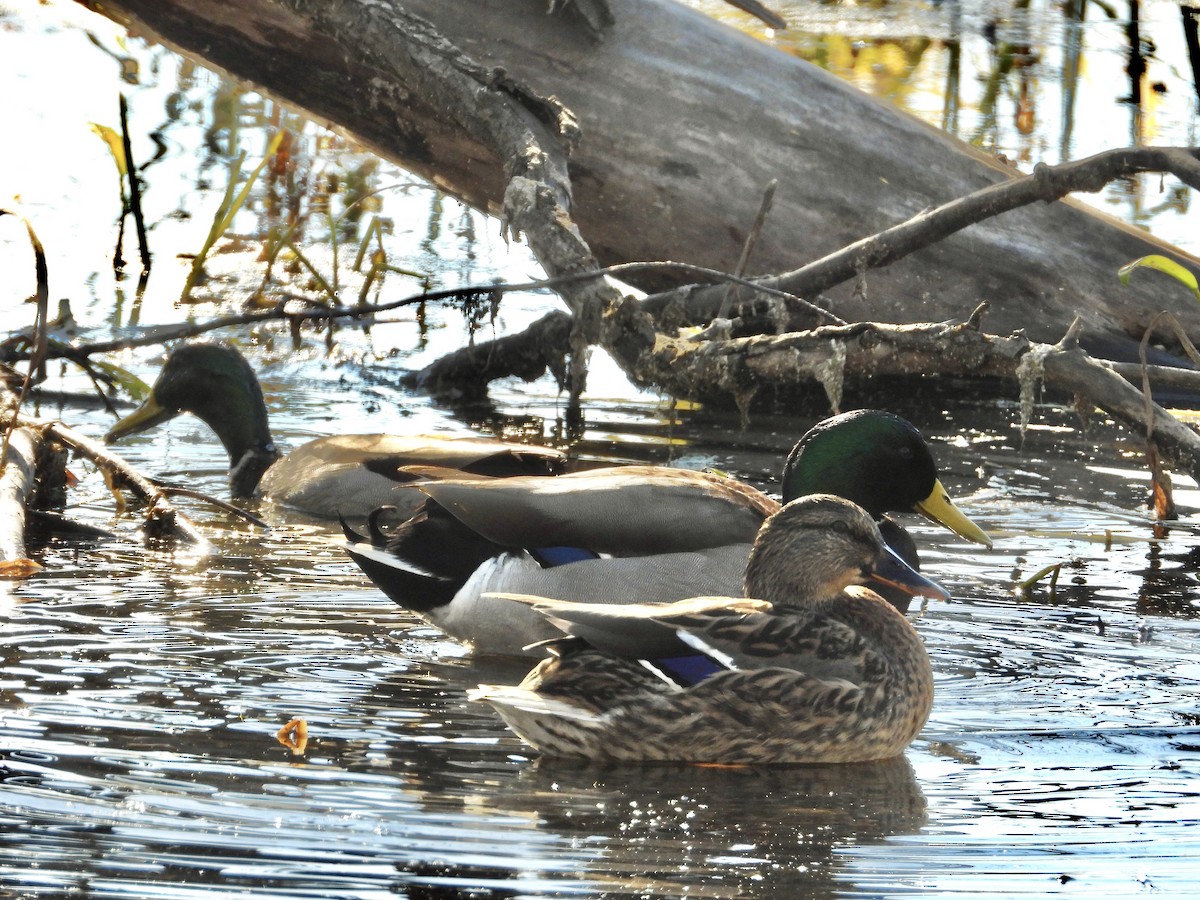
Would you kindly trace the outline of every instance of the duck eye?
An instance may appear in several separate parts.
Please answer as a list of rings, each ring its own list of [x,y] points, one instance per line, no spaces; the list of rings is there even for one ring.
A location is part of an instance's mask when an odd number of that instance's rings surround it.
[[[859,568],[859,574],[861,579],[868,580],[873,576],[873,566],[870,564],[862,564]]]

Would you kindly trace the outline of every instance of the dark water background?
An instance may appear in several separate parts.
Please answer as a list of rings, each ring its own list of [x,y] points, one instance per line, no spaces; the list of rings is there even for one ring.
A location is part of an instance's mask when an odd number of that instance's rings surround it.
[[[989,552],[910,519],[927,566],[956,596],[912,614],[934,660],[938,695],[929,725],[904,758],[887,764],[820,768],[601,767],[540,763],[487,709],[464,699],[474,684],[520,678],[523,663],[473,657],[378,594],[335,545],[329,526],[265,505],[266,532],[199,505],[187,506],[215,545],[206,559],[144,547],[133,515],[118,515],[99,475],[77,462],[69,514],[114,533],[108,540],[54,541],[37,552],[46,570],[22,582],[0,582],[0,897],[646,897],[1194,896],[1200,885],[1200,626],[1200,496],[1189,479],[1178,479],[1182,521],[1157,530],[1147,515],[1139,439],[1099,418],[1084,431],[1077,416],[1042,398],[1022,438],[1017,397],[976,402],[918,395],[886,400],[929,437],[951,493],[997,540]],[[51,297],[69,296],[84,340],[126,335],[145,325],[212,317],[215,306],[176,307],[185,267],[173,254],[197,250],[227,179],[231,146],[261,156],[275,106],[65,4],[8,3],[0,17],[0,57],[13,129],[0,156],[5,202],[17,192],[50,253]],[[790,443],[827,410],[808,402],[757,411],[745,429],[731,410],[672,407],[633,388],[598,355],[581,431],[568,433],[553,383],[498,385],[491,409],[447,410],[402,389],[398,375],[465,339],[459,314],[433,311],[361,332],[340,330],[331,352],[318,335],[294,349],[285,331],[231,331],[260,368],[280,445],[338,431],[502,433],[563,445],[588,458],[715,466],[770,490]],[[536,274],[523,246],[503,244],[496,226],[342,140],[284,113],[297,136],[300,202],[343,208],[350,193],[387,186],[340,241],[344,278],[358,228],[380,215],[393,263],[429,273],[439,287]],[[145,174],[155,267],[144,293],[110,269],[117,195],[111,160],[86,123],[115,123],[117,90],[127,91],[139,158],[153,156],[155,130],[167,151]],[[126,457],[146,470],[223,496],[226,458],[203,425],[188,418],[122,445]],[[214,259],[209,293],[238,299],[262,276],[257,251],[272,211],[261,197],[234,225],[247,239]],[[8,327],[31,320],[28,243],[8,225],[0,239]],[[42,398],[36,410],[99,436],[113,421],[104,412]],[[496,331],[513,331],[555,301],[529,294],[504,303]],[[302,247],[324,273],[333,270],[329,223],[314,214]],[[292,758],[273,735],[292,716],[305,717],[313,739],[306,757]],[[1060,561],[1066,564],[1054,594],[1043,584],[1021,599],[1015,582]],[[160,361],[153,347],[111,357],[149,379]],[[1196,214],[1171,206],[1150,224],[1170,237]],[[1194,104],[1168,123],[1176,144],[1195,128]],[[81,376],[64,365],[49,387],[83,390]],[[414,282],[388,276],[381,300],[415,291]],[[1041,72],[1042,104],[1055,104],[1052,73]],[[69,61],[76,72],[65,89],[51,76]],[[1110,204],[1138,217],[1129,195]],[[850,395],[846,405],[870,405],[880,398]]]

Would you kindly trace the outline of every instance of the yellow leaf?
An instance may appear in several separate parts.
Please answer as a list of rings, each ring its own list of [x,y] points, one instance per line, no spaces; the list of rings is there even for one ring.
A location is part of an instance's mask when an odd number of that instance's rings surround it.
[[[29,577],[44,567],[35,561],[25,558],[0,561],[0,578],[11,578],[15,579]]]
[[[1200,301],[1200,286],[1195,275],[1183,266],[1168,258],[1160,255],[1149,255],[1126,264],[1117,272],[1121,283],[1128,284],[1133,270],[1143,267],[1157,270],[1173,277],[1191,290]]]
[[[299,756],[305,753],[308,741],[308,732],[306,720],[302,718],[293,718],[278,730],[276,737],[277,741],[289,749],[293,755]]]
[[[92,122],[90,127],[107,145],[117,167],[120,176],[124,177],[127,171],[123,140],[119,133],[108,127]]]

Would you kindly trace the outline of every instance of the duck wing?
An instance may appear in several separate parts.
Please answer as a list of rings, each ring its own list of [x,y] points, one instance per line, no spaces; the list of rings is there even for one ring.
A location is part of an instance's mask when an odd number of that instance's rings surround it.
[[[411,486],[440,472],[437,477],[475,478],[520,475],[531,477],[553,474],[562,469],[563,454],[548,448],[509,444],[485,439],[377,434],[350,434],[319,438],[301,445],[271,466],[261,482],[262,489],[274,502],[318,516],[333,517],[340,515],[361,518],[380,505],[396,505],[404,517],[411,515],[425,498]]]
[[[646,465],[577,472],[551,479],[521,477],[485,482],[447,480],[419,486],[421,490],[474,531],[501,545],[515,547],[572,546],[615,555],[644,555],[703,549],[752,542],[765,518],[780,508],[777,502],[763,493],[733,479],[696,471]]]
[[[917,639],[906,621],[877,598],[860,600],[856,592],[845,595],[836,610],[801,610],[777,607],[766,601],[728,597],[698,597],[667,603],[618,604],[567,602],[541,597],[510,597],[533,607],[566,635],[580,638],[594,648],[620,657],[650,660],[701,655],[730,670],[778,669],[791,671],[817,680],[862,685],[884,676],[892,667],[893,647]]]
[[[595,649],[621,657],[640,659],[652,659],[690,655],[697,652],[687,637],[688,630],[718,620],[737,620],[771,609],[771,603],[732,597],[694,597],[667,603],[610,604],[567,601],[528,595],[505,593],[497,596],[533,607],[566,635],[580,638]]]

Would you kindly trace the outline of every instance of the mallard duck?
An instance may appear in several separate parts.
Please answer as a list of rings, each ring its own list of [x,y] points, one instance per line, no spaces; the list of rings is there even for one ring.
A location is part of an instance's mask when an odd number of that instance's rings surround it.
[[[656,467],[623,467],[568,474],[552,479],[516,478],[485,482],[443,480],[418,486],[431,501],[393,532],[385,535],[369,517],[367,537],[345,528],[350,556],[385,594],[453,637],[471,643],[477,652],[516,653],[555,634],[551,626],[530,610],[486,596],[490,592],[524,593],[585,602],[604,602],[628,592],[656,602],[739,592],[749,548],[763,521],[781,507],[778,501],[734,479],[696,471]],[[919,510],[967,539],[991,546],[987,535],[957,509],[940,483],[928,446],[911,424],[894,414],[868,410],[840,415],[820,423],[803,436],[788,458],[783,480],[784,499],[818,491],[847,494],[877,518],[888,510]],[[911,537],[892,523],[900,554],[915,563]],[[904,613],[911,595],[889,592],[886,597]]]
[[[565,464],[563,454],[549,448],[508,444],[490,439],[374,434],[346,434],[314,439],[283,456],[272,439],[263,394],[255,373],[240,352],[226,344],[198,342],[182,344],[170,353],[146,400],[133,412],[116,423],[105,436],[106,443],[141,432],[186,412],[195,414],[215,432],[230,457],[230,489],[234,498],[251,498],[259,488],[270,500],[313,516],[359,518],[386,503],[412,514],[425,497],[407,487],[414,480],[428,480],[428,468],[415,475],[407,467],[428,467],[486,476],[557,474]]]
[[[884,546],[876,522],[860,507],[837,496],[817,494],[793,500],[763,523],[745,566],[744,598],[693,598],[672,603],[586,604],[544,598],[506,597],[515,606],[531,606],[558,629],[563,639],[550,643],[552,656],[538,664],[518,687],[481,685],[470,697],[490,703],[515,733],[546,755],[622,761],[680,761],[729,764],[782,763],[843,763],[884,759],[899,755],[923,727],[932,705],[933,681],[929,657],[919,636],[904,616],[863,584],[875,577]],[[911,590],[930,596],[947,596],[910,568],[904,579]]]

